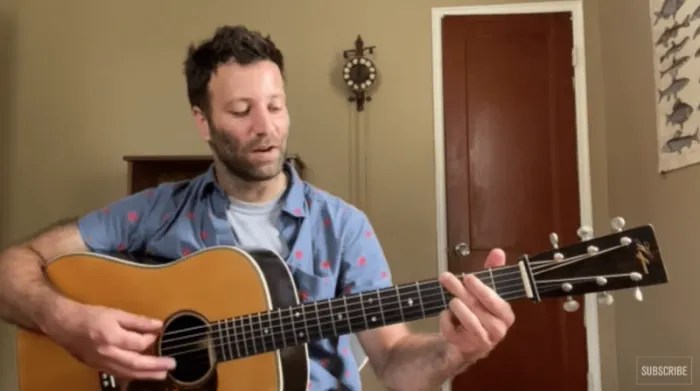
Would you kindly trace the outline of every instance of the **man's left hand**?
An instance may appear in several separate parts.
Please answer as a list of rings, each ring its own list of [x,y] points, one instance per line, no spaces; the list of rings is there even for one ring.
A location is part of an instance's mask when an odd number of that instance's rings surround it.
[[[450,344],[460,353],[459,358],[463,365],[471,364],[487,356],[505,336],[515,319],[514,314],[510,305],[476,277],[469,274],[465,275],[463,282],[451,273],[443,273],[439,278],[440,283],[455,297],[449,304],[449,310],[444,311],[440,316],[440,328],[443,335]],[[505,253],[499,249],[494,249],[489,254],[485,263],[485,268],[501,266],[505,264]]]

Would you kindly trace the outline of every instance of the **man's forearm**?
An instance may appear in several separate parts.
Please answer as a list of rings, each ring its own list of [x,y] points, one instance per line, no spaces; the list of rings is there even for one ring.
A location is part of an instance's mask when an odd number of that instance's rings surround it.
[[[50,286],[42,270],[43,261],[39,255],[26,246],[14,246],[0,253],[0,318],[29,329],[39,330],[42,318],[52,304],[60,300],[60,296]]]
[[[405,390],[410,391],[435,390],[439,388],[442,383],[466,369],[467,365],[464,361],[462,354],[439,334],[410,334],[398,341],[391,349],[385,366],[382,370],[381,376],[386,387],[392,390]]]

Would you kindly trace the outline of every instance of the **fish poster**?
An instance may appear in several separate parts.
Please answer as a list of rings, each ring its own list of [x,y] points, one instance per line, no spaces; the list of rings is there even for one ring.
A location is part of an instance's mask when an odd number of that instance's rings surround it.
[[[659,159],[658,164],[658,171],[662,173],[700,162],[700,0],[650,0],[650,11],[652,32],[656,89],[657,134]]]

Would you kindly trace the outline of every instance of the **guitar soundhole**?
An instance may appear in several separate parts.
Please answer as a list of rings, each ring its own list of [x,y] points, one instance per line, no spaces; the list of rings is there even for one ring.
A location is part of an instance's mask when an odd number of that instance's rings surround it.
[[[214,350],[212,344],[213,338],[208,321],[199,315],[187,312],[175,315],[165,323],[164,330],[159,345],[159,355],[174,357],[178,365],[170,374],[172,380],[181,384],[193,385],[201,382],[207,377],[214,365],[215,361]]]

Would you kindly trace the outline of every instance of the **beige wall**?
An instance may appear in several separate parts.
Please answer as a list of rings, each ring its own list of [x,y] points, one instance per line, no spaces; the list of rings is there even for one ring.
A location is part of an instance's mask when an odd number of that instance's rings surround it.
[[[209,2],[206,8],[193,9],[191,3],[163,1],[63,2],[4,0],[0,5],[0,141],[0,244],[5,244],[63,216],[84,213],[126,193],[124,154],[194,154],[208,152],[195,134],[187,108],[181,65],[187,43],[208,36],[216,24],[241,22],[270,33],[286,53],[293,130],[289,146],[307,162],[311,181],[351,201],[356,191],[374,223],[399,281],[430,277],[436,272],[431,40],[430,7],[494,3],[483,1],[390,0],[343,3],[314,0],[303,1]],[[608,213],[625,215],[631,223],[656,222],[674,278],[673,285],[648,292],[645,304],[632,303],[626,294],[619,294],[616,307],[600,309],[604,390],[632,389],[634,355],[691,353],[698,343],[692,332],[697,316],[689,314],[691,322],[679,321],[685,298],[694,296],[688,276],[696,269],[688,255],[697,248],[688,235],[698,225],[685,217],[697,210],[692,168],[661,178],[655,174],[653,100],[647,9],[622,0],[585,0],[590,134],[595,230],[608,231]],[[375,98],[358,117],[338,81],[342,50],[350,48],[359,32],[368,44],[377,46],[376,58],[382,78]],[[0,330],[0,391],[15,390],[12,333]],[[359,134],[366,163],[364,186],[352,187],[348,178],[353,171],[351,134]],[[415,327],[421,330],[434,330],[434,323],[426,320]],[[365,372],[366,384],[378,390],[370,372]],[[625,15],[625,30],[617,30],[621,15]]]
[[[624,0],[600,1],[600,19],[606,85],[609,203],[611,213],[623,214],[632,224],[652,222],[655,226],[670,277],[670,284],[645,290],[645,303],[634,302],[631,293],[617,295],[616,314],[616,335],[620,390],[635,390],[635,363],[637,355],[692,355],[700,352],[699,313],[695,309],[700,290],[694,279],[700,271],[697,255],[700,251],[700,244],[696,233],[700,231],[700,205],[698,197],[700,193],[700,167],[693,166],[669,173],[664,176],[657,174],[657,158],[655,105],[658,95],[654,83],[649,9]],[[624,15],[624,28],[620,29],[620,15]]]

